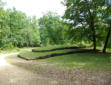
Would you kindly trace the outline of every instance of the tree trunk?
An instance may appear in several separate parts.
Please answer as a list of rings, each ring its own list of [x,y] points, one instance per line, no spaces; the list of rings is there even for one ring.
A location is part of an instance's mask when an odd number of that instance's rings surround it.
[[[103,53],[106,53],[106,51],[108,43],[111,33],[111,23],[109,29],[107,36],[106,37],[105,45],[104,43]]]
[[[92,16],[91,18],[90,27],[92,31],[91,34],[92,32],[93,42],[93,47],[94,45],[93,50],[96,51],[96,36],[94,24],[94,20]]]

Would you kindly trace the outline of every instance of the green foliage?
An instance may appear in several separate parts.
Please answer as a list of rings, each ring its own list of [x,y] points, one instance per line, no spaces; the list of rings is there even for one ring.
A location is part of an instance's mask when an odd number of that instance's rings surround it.
[[[109,23],[111,22],[109,18],[110,18],[111,12],[110,13],[111,7],[111,6],[107,4],[107,1],[105,4],[105,0],[103,2],[100,0],[64,0],[63,4],[66,6],[66,10],[64,15],[63,18],[65,18],[68,22],[68,24],[70,24],[69,34],[68,35],[70,40],[71,38],[72,42],[72,43],[76,43],[80,42],[80,43],[84,41],[84,42],[89,43],[92,47],[92,40],[93,42],[93,46],[95,45],[99,46],[103,46],[104,43],[106,38],[109,27]],[[109,44],[108,48],[110,46]]]
[[[68,35],[65,35],[68,28],[68,26],[57,14],[50,12],[49,12],[45,14],[44,15],[43,17],[39,19],[39,23],[40,29],[39,28],[40,32],[41,40],[43,45],[47,45],[52,44],[50,45],[59,44],[63,44],[67,42],[68,41],[67,36]]]
[[[40,38],[39,29],[38,29],[36,17],[28,17],[23,13],[19,11],[18,12],[15,8],[13,9],[9,9],[5,11],[6,10],[1,10],[2,12],[0,18],[0,22],[1,20],[0,24],[1,28],[0,29],[0,46],[3,48],[9,48],[18,47],[33,46],[39,46],[40,44]]]
[[[31,17],[26,16],[25,14],[20,11],[18,11],[14,8],[5,10],[3,8],[4,4],[5,3],[0,0],[0,46],[3,50],[3,48],[23,47],[29,47],[38,46],[45,45],[43,46],[52,45],[61,45],[66,44],[64,45],[76,44],[80,46],[94,46],[95,50],[96,49],[96,45],[101,47],[104,43],[108,34],[108,32],[110,28],[110,19],[111,11],[110,13],[111,8],[110,5],[109,5],[103,1],[102,3],[101,0],[64,0],[64,2],[63,2],[66,7],[66,10],[64,15],[63,18],[62,18],[55,13],[49,12],[46,13],[37,21],[35,16]],[[108,42],[108,47],[110,47],[111,41],[110,37],[108,37],[109,43]]]

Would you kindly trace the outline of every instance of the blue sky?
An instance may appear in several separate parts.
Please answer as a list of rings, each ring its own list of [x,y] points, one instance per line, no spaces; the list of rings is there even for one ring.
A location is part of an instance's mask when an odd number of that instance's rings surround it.
[[[29,16],[37,16],[35,17],[40,18],[43,14],[44,13],[48,11],[51,11],[56,12],[60,15],[63,15],[65,10],[65,8],[61,3],[62,0],[2,0],[7,3],[5,7],[5,9],[10,8],[11,8],[15,7],[16,9],[21,11],[25,13]]]

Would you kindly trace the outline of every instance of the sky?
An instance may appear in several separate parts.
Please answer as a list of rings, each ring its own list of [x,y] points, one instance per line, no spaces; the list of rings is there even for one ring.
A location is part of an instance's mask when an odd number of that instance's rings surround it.
[[[2,0],[7,3],[6,4],[4,8],[7,9],[7,8],[11,8],[15,7],[16,9],[25,13],[29,16],[36,16],[38,18],[42,17],[44,13],[46,13],[48,11],[52,11],[57,13],[61,16],[64,14],[65,8],[61,3],[62,0]]]

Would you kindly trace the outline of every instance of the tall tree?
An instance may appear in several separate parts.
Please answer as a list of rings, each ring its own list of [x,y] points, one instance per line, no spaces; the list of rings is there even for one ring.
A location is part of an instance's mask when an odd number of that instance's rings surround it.
[[[103,13],[104,12],[103,15],[104,19],[104,23],[108,25],[107,29],[108,27],[108,29],[105,42],[104,44],[103,53],[106,53],[107,46],[110,39],[111,33],[111,13],[110,12],[111,8],[111,4],[108,4],[104,6],[107,7],[103,9]],[[106,11],[104,11],[104,10],[105,10]]]
[[[97,21],[97,16],[98,18],[97,13],[98,15],[99,1],[97,0],[65,0],[64,3],[64,4],[67,8],[65,12],[64,18],[68,19],[70,24],[71,24],[73,28],[78,26],[85,27],[87,28],[89,25],[90,31],[90,33],[92,37],[93,45],[93,49],[95,52],[96,48],[96,29],[95,25]]]

